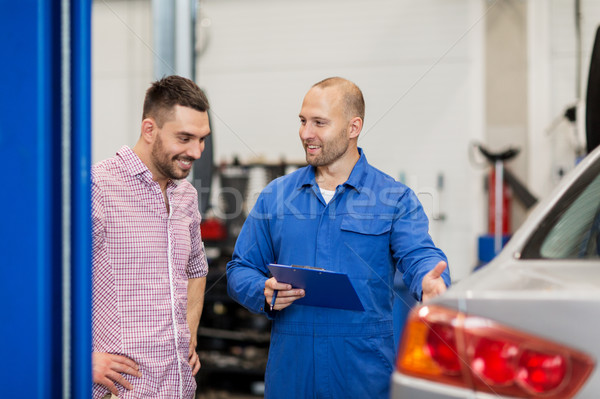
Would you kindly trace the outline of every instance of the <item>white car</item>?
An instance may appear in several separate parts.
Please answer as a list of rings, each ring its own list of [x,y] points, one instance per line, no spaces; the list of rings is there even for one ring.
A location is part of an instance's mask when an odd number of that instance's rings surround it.
[[[600,149],[596,148],[564,179],[553,194],[535,208],[521,228],[517,231],[500,254],[488,265],[454,285],[444,294],[425,304],[413,309],[407,319],[399,346],[396,369],[392,377],[391,397],[395,399],[519,398],[567,399],[600,398],[600,375],[597,365],[600,353]]]

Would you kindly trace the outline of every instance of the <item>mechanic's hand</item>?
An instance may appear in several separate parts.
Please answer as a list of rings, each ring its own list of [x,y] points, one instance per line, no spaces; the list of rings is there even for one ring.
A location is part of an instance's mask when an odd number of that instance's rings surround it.
[[[92,352],[93,382],[103,385],[108,388],[111,393],[118,397],[119,392],[115,384],[116,382],[128,390],[133,389],[133,385],[122,374],[126,374],[137,377],[143,376],[139,370],[139,365],[129,358],[121,355],[99,352]]]
[[[188,358],[189,365],[191,366],[193,376],[195,376],[201,367],[201,364],[198,355],[196,351],[196,344],[195,340],[190,340],[190,342]]]
[[[296,300],[305,296],[305,291],[302,289],[292,289],[291,284],[280,283],[273,277],[265,281],[264,295],[267,303],[271,306],[272,297],[275,290],[279,291],[278,292],[275,303],[273,307],[274,310],[281,310],[291,305]]]
[[[441,276],[443,272],[447,267],[447,263],[441,260],[433,269],[424,276],[422,283],[422,303],[436,296],[441,294],[446,291],[446,284]]]

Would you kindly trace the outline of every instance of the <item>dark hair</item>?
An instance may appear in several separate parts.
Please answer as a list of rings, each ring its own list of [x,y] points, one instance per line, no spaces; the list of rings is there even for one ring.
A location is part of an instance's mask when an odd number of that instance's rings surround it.
[[[364,121],[365,109],[365,104],[362,92],[355,83],[340,77],[329,77],[313,85],[315,87],[325,88],[335,86],[339,87],[343,93],[344,108],[346,115],[350,118],[358,116]]]
[[[174,107],[178,105],[191,108],[201,112],[206,112],[209,108],[209,103],[204,93],[192,80],[176,75],[171,75],[154,82],[146,92],[143,109],[143,114],[142,119],[153,117],[160,128],[170,117]]]

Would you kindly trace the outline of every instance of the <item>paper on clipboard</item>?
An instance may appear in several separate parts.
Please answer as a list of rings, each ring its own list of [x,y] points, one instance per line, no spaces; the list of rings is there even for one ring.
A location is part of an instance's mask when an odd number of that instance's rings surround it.
[[[301,288],[305,290],[306,294],[303,298],[296,300],[293,304],[363,311],[365,310],[358,296],[347,275],[347,274],[329,271],[305,266],[269,264],[268,268],[277,281],[289,284],[294,288]]]

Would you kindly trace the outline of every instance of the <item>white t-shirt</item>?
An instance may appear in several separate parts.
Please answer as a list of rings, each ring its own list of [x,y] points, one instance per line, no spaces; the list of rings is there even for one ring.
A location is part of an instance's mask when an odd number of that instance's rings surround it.
[[[326,203],[329,203],[335,194],[335,190],[326,190],[322,188],[320,188],[320,191]]]

